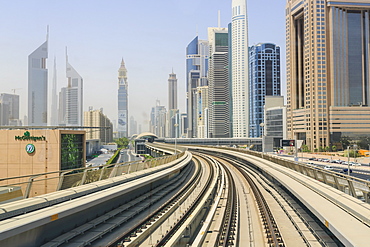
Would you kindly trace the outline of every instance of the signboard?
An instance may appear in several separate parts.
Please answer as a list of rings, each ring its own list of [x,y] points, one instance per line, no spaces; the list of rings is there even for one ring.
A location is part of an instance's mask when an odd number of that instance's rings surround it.
[[[290,147],[295,146],[295,140],[281,140],[281,145],[282,147],[287,146],[292,146]]]
[[[117,128],[118,132],[126,132],[127,128],[127,111],[125,110],[119,110],[118,113],[119,117],[118,115],[118,124]]]

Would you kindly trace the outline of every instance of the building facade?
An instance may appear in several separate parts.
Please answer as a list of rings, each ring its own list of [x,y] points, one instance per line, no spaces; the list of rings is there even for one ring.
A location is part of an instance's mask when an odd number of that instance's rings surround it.
[[[57,74],[56,63],[56,59],[54,56],[54,62],[52,88],[51,100],[50,117],[50,126],[58,126],[59,124],[59,120],[58,115],[59,117],[58,106],[57,85]]]
[[[279,96],[281,93],[280,66],[280,47],[274,44],[268,43],[260,43],[250,47],[249,66],[250,69],[249,74],[249,137],[261,137],[263,128],[261,125],[264,121],[264,114],[265,96]]]
[[[177,81],[176,74],[173,73],[173,70],[171,74],[169,74],[168,85],[168,109],[170,110],[174,109],[178,109],[177,103]]]
[[[53,129],[11,129],[13,130],[2,129],[0,132],[0,170],[1,168],[0,178],[4,178],[26,176],[46,173],[85,167],[85,159],[86,155],[85,144],[85,131]],[[36,178],[38,181],[32,186],[31,197],[56,191],[58,184],[58,179],[59,173],[52,173],[54,174],[41,175]],[[0,181],[0,185],[5,185],[9,182],[13,184],[19,183],[23,194],[25,193],[29,177]]]
[[[83,126],[83,79],[76,70],[72,67],[68,61],[68,56],[66,59],[66,76],[68,81],[67,87],[61,92],[65,92],[65,96],[63,98],[65,101],[65,108],[64,121],[65,125],[70,126]]]
[[[249,131],[249,98],[248,65],[248,33],[247,10],[246,0],[232,0],[231,43],[231,74],[233,114],[233,128],[233,137],[248,137]]]
[[[48,104],[48,70],[46,65],[46,61],[48,57],[48,40],[47,40],[33,52],[28,56],[28,126],[46,126],[48,118],[47,110]]]
[[[19,117],[19,95],[3,93],[1,94],[0,95],[0,125],[2,126],[13,125],[12,123],[20,122]]]
[[[159,100],[156,101],[156,106],[152,108],[150,117],[149,130],[152,134],[153,133],[159,137],[165,137],[166,135],[167,112],[165,106],[161,106]]]
[[[208,38],[210,51],[209,60],[209,70],[208,74],[209,84],[209,130],[208,137],[213,138],[228,138],[232,136],[231,129],[231,113],[232,109],[230,89],[229,70],[229,37],[227,28],[216,28],[208,28]]]
[[[118,74],[118,123],[117,128],[118,134],[118,138],[127,137],[128,137],[128,85],[127,70],[125,66],[124,60],[122,58],[120,69],[119,67]]]
[[[298,0],[288,0],[286,11],[287,69],[287,86],[288,130],[289,138],[304,140],[306,145],[312,150],[334,145],[342,149],[341,139],[345,137],[355,140],[363,136],[370,136],[370,119],[369,114],[370,86],[369,63],[370,49],[368,45],[370,38],[369,28],[370,24],[369,10],[370,3],[361,0],[333,1],[322,0],[318,1]]]
[[[263,135],[267,137],[271,137],[273,141],[273,145],[274,149],[281,147],[280,140],[287,139],[287,124],[286,107],[284,104],[284,100],[283,96],[265,96],[264,123]]]
[[[91,107],[88,112],[84,112],[84,126],[89,127],[93,127],[90,129],[86,129],[86,139],[99,139],[101,144],[105,144],[109,143],[113,141],[113,125],[109,118],[105,115],[104,116],[103,111],[102,109],[98,110],[93,110]]]
[[[199,40],[197,36],[190,42],[186,49],[186,78],[187,100],[187,111],[188,127],[187,134],[188,138],[197,137],[197,119],[198,121],[197,112],[197,100],[196,100],[198,89],[196,88],[201,87],[208,86],[208,80],[207,76],[208,70],[208,62],[209,52],[208,41],[203,40]]]

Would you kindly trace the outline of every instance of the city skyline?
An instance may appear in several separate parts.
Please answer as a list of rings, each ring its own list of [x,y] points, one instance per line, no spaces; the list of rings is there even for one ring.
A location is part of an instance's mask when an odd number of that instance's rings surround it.
[[[5,69],[0,75],[1,93],[11,93],[13,88],[21,88],[16,92],[20,97],[20,118],[27,114],[27,56],[45,40],[46,26],[50,25],[49,46],[49,57],[56,57],[58,61],[62,61],[64,56],[64,47],[68,45],[70,52],[70,59],[84,78],[84,112],[90,106],[103,109],[112,121],[116,121],[117,103],[111,100],[116,93],[116,66],[123,56],[130,72],[129,110],[138,122],[143,125],[143,131],[147,129],[151,107],[157,98],[167,103],[166,86],[169,72],[173,67],[176,72],[178,80],[178,101],[180,112],[185,112],[185,49],[188,42],[198,34],[200,39],[207,39],[207,28],[217,26],[217,11],[221,10],[221,26],[226,27],[231,21],[231,1],[189,1],[185,3],[180,2],[162,1],[147,4],[142,10],[146,17],[142,20],[132,13],[136,5],[130,2],[112,1],[105,4],[89,0],[89,5],[84,1],[77,2],[67,1],[63,3],[54,3],[35,1],[22,2],[18,1],[0,3],[5,13],[1,18],[3,24],[0,29],[4,37],[0,42],[3,53],[0,64]],[[249,33],[250,45],[262,42],[272,42],[285,47],[285,22],[284,17],[285,3],[275,3],[275,1],[260,1],[256,3],[249,1],[248,5],[249,15]],[[57,62],[58,93],[64,85],[65,79],[65,64]],[[52,72],[53,59],[48,59],[47,68]],[[49,73],[49,92],[52,87],[52,73]],[[261,4],[268,5],[263,8],[264,17],[259,10]],[[124,8],[124,18],[116,14]],[[151,13],[154,7],[165,14],[161,12]],[[68,8],[71,2],[74,6],[73,11]],[[152,45],[146,45],[145,40],[150,40]],[[38,13],[37,18],[31,17],[34,12]],[[143,23],[151,22],[150,28]],[[146,104],[138,103],[144,98]],[[163,9],[172,9],[170,14]],[[168,21],[176,17],[176,22]],[[176,35],[166,35],[175,31]],[[68,19],[64,18],[68,12]]]

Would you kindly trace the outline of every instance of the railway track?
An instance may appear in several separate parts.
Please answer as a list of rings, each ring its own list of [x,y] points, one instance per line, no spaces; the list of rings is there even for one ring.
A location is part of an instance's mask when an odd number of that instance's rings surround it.
[[[190,150],[192,154],[192,161],[175,172],[166,174],[166,182],[158,184],[147,182],[151,189],[140,189],[142,185],[135,185],[139,189],[132,192],[135,196],[130,201],[119,204],[94,218],[64,233],[42,245],[43,247],[52,246],[183,246],[270,246],[278,247],[289,246],[344,246],[296,197],[275,180],[272,176],[260,169],[257,163],[262,164],[266,161],[260,159],[256,160],[236,155],[231,152],[216,152],[212,149],[202,148],[194,148]],[[162,150],[167,146],[160,145]],[[147,181],[153,181],[149,177]]]

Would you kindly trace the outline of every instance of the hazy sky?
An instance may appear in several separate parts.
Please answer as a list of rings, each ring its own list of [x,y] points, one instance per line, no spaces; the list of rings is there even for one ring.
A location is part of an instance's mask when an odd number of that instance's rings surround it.
[[[14,88],[21,98],[21,119],[27,112],[27,98],[28,56],[45,41],[47,26],[49,24],[49,92],[52,87],[53,61],[56,56],[57,65],[58,91],[67,84],[65,69],[65,47],[68,46],[68,60],[84,79],[84,112],[91,106],[95,109],[103,108],[106,115],[114,122],[117,118],[117,99],[118,81],[117,77],[121,59],[125,60],[128,72],[129,92],[129,116],[133,116],[143,127],[143,131],[147,130],[147,125],[151,108],[158,98],[167,109],[167,81],[173,67],[178,79],[178,103],[181,112],[185,112],[185,49],[189,42],[198,34],[200,39],[207,39],[207,28],[217,26],[217,12],[221,10],[221,26],[226,28],[231,19],[231,0],[149,0],[145,1],[119,0],[0,0],[1,13],[0,18],[0,93],[11,93]],[[265,42],[275,43],[281,47],[282,56],[282,76],[283,92],[285,92],[285,0],[250,0],[248,4],[249,26],[249,45]]]

